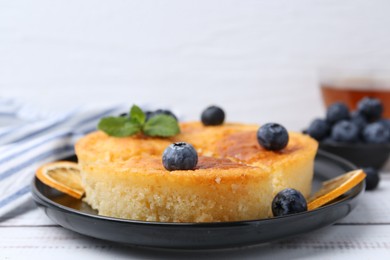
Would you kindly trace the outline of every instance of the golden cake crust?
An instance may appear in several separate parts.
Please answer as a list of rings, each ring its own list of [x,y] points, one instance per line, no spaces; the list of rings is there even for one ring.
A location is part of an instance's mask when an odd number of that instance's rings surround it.
[[[100,131],[94,132],[86,136],[77,142],[76,147],[76,152],[79,158],[94,161],[106,161],[110,162],[121,161],[125,161],[133,157],[143,155],[156,155],[160,156],[168,145],[174,142],[187,142],[192,144],[197,150],[200,155],[222,158],[227,158],[249,164],[273,166],[272,165],[286,162],[283,160],[291,160],[296,156],[304,156],[316,150],[318,146],[317,142],[308,136],[293,132],[289,132],[289,142],[287,147],[279,152],[269,151],[263,148],[257,143],[256,132],[259,126],[255,125],[233,124],[231,123],[220,126],[204,126],[199,122],[180,123],[181,133],[175,137],[167,138],[158,138],[141,135],[120,138],[112,137]]]

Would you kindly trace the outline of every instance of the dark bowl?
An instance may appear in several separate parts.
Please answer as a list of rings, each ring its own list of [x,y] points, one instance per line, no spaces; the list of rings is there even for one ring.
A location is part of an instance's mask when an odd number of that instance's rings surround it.
[[[359,167],[373,167],[377,169],[381,169],[385,164],[389,158],[390,152],[390,143],[384,144],[366,144],[362,143],[354,144],[325,142],[327,143],[320,143],[319,149],[339,156],[351,162]]]

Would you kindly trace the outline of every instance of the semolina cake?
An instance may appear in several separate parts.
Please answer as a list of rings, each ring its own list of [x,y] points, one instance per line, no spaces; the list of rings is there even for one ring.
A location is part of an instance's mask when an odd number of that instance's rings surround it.
[[[314,159],[317,148],[317,142],[305,135],[289,132],[289,145],[280,151],[267,151],[256,142],[257,125],[236,124],[228,123],[218,126],[205,126],[199,122],[180,123],[181,133],[173,137],[165,138],[149,137],[141,134],[121,138],[109,136],[103,132],[97,131],[87,135],[78,141],[75,147],[80,166],[83,186],[85,190],[85,201],[101,215],[135,220],[169,222],[211,222],[249,220],[270,217],[272,201],[276,193],[285,188],[293,188],[298,190],[306,197],[310,196]],[[200,156],[195,170],[166,171],[160,159],[165,148],[173,142],[191,143]]]

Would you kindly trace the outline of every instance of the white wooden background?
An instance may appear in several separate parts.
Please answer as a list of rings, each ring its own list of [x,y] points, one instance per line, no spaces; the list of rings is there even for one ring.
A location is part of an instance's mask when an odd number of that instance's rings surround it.
[[[189,119],[197,119],[202,109],[212,103],[224,106],[230,121],[256,122],[278,121],[295,130],[302,129],[313,118],[324,114],[318,87],[318,72],[321,67],[350,66],[377,68],[390,68],[390,0],[369,0],[321,1],[315,0],[279,1],[205,0],[191,1],[109,0],[65,0],[61,1],[43,0],[0,0],[0,97],[11,97],[49,109],[61,109],[74,104],[89,104],[96,105],[121,102],[147,104],[157,107],[169,107]],[[128,257],[149,259],[157,256],[166,258],[201,257],[293,258],[346,259],[390,259],[389,206],[384,198],[389,197],[390,180],[385,173],[380,191],[368,194],[358,210],[340,224],[284,242],[221,252],[170,252],[136,248],[126,248],[83,237],[58,227],[30,204],[0,219],[0,259],[13,259],[32,258],[37,255],[44,259],[53,258],[85,257],[99,259],[115,257],[122,258]]]
[[[76,103],[92,102],[97,104],[117,101],[136,102],[148,102],[157,106],[169,106],[184,112],[190,118],[197,118],[201,109],[211,103],[221,104],[228,111],[229,119],[236,121],[282,121],[290,128],[297,128],[322,112],[318,88],[317,72],[320,67],[339,66],[345,63],[379,68],[390,67],[390,2],[386,0],[330,0],[326,1],[310,0],[284,1],[216,0],[165,1],[135,0],[65,0],[61,1],[43,0],[0,0],[0,96],[10,96],[31,100],[48,107],[66,106],[69,102]]]

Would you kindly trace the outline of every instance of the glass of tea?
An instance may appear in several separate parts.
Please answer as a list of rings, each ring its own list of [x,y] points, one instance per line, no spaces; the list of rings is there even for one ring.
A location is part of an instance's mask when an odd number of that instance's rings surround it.
[[[323,100],[326,106],[328,106],[336,102],[342,102],[348,105],[351,110],[355,110],[358,102],[365,96],[376,98],[381,100],[384,106],[384,112],[383,117],[390,118],[390,70],[386,71],[372,70],[357,70],[335,69],[329,69],[320,71],[320,84]]]

